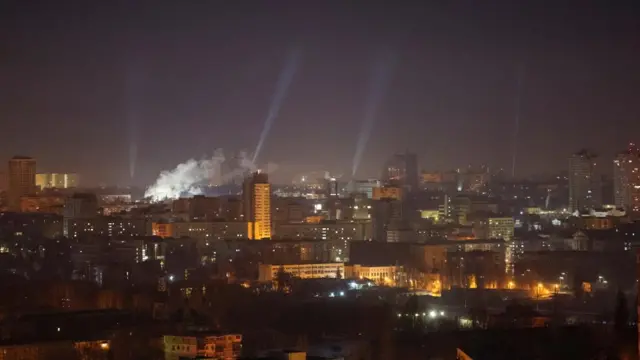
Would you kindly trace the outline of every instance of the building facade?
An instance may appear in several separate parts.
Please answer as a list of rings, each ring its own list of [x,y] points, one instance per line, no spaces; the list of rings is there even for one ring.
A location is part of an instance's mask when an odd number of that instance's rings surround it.
[[[36,189],[35,177],[36,173],[36,160],[30,157],[16,156],[9,160],[8,167],[8,181],[9,185],[8,192],[8,204],[10,209],[14,211],[20,211],[20,200],[22,196],[28,195],[34,193]]]
[[[248,223],[248,238],[255,240],[266,239],[271,238],[271,188],[269,183],[267,174],[257,172],[245,179],[243,186],[243,200],[244,218]]]
[[[570,156],[569,163],[569,207],[571,212],[597,207],[602,204],[601,193],[601,183],[598,175],[596,171],[597,165],[597,155],[587,150],[582,150]]]
[[[618,207],[624,208],[628,211],[635,213],[640,212],[640,151],[635,144],[631,143],[627,150],[619,153],[614,160],[614,204]]]
[[[393,185],[402,187],[410,191],[418,189],[418,172],[417,155],[414,153],[407,152],[403,153],[395,154],[392,158],[388,160],[383,169],[382,180],[384,185]]]
[[[259,269],[259,281],[272,281],[277,278],[277,274],[282,270],[294,277],[302,279],[336,278],[339,276],[344,278],[345,270],[344,263],[309,263],[305,264],[284,264],[280,265],[268,264],[260,264]]]
[[[51,188],[65,189],[70,188],[75,188],[79,186],[79,179],[78,174],[70,173],[37,173],[36,176],[36,186],[41,190]]]

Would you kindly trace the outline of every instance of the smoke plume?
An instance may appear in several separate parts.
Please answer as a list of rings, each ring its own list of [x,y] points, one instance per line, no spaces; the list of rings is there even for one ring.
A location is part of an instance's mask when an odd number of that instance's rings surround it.
[[[223,149],[217,149],[212,157],[199,160],[190,159],[183,163],[179,164],[172,170],[166,170],[160,173],[154,184],[147,188],[144,196],[155,202],[203,194],[206,188],[225,185],[240,182],[248,173],[260,170],[246,152],[241,152],[233,161],[227,161]],[[261,170],[270,174],[278,168],[275,164],[269,163]],[[228,165],[232,170],[223,171],[223,164]]]

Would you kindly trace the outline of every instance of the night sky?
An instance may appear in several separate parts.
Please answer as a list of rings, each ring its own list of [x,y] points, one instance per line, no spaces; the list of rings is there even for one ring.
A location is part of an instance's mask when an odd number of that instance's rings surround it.
[[[395,63],[377,113],[357,177],[379,176],[382,163],[390,154],[408,149],[417,152],[422,168],[446,170],[474,163],[510,168],[519,69],[524,69],[519,138],[518,175],[565,170],[569,153],[588,146],[609,159],[629,141],[640,141],[640,1],[393,1],[384,6],[382,1],[118,1],[4,1],[0,2],[0,159],[19,154],[37,157],[39,171],[79,172],[85,184],[149,185],[161,171],[193,157],[201,157],[220,147],[229,152],[255,149],[282,68],[290,51],[300,51],[298,69],[259,158],[280,165],[273,179],[284,183],[299,171],[322,170],[350,174],[376,59],[380,53],[392,53]],[[130,142],[136,143],[135,178],[129,178]]]

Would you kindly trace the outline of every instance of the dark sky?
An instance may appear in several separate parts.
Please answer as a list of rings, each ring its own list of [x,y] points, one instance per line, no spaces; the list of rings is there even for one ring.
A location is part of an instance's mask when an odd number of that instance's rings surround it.
[[[510,167],[518,68],[524,68],[519,144],[518,173],[550,172],[566,168],[568,154],[586,145],[609,158],[629,141],[640,141],[640,1],[389,1],[248,1],[2,1],[0,5],[0,158],[21,154],[36,156],[40,171],[77,171],[87,184],[107,183],[148,185],[158,173],[192,157],[198,158],[220,147],[230,152],[255,149],[286,54],[298,48],[301,63],[259,159],[280,164],[276,179],[283,182],[299,171],[316,169],[349,174],[370,88],[371,70],[380,51],[393,52],[395,65],[357,176],[378,176],[383,160],[394,152],[408,149],[419,153],[420,164],[427,169],[446,169],[472,164]],[[136,176],[129,178],[129,144],[133,138],[137,145]]]

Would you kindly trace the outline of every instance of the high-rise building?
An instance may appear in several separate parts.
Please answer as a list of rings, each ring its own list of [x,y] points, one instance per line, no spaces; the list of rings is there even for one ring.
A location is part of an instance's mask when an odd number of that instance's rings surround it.
[[[373,241],[388,242],[388,231],[396,224],[402,222],[402,202],[394,199],[383,199],[372,202],[372,215]]]
[[[600,180],[600,176],[596,173],[597,159],[597,155],[584,149],[570,156],[569,163],[569,207],[571,211],[575,211],[592,208],[602,205]]]
[[[636,145],[631,143],[627,149],[617,155],[614,161],[614,202],[617,207],[622,207],[631,212],[640,212],[640,151]]]
[[[35,184],[36,162],[34,158],[22,156],[16,156],[9,160],[8,167],[8,180],[9,184],[8,199],[8,204],[11,210],[15,211],[19,211],[20,207],[20,198],[25,195],[35,192],[36,188]]]
[[[340,192],[339,189],[339,184],[337,179],[333,177],[332,177],[328,179],[327,178],[327,183],[326,196],[329,197],[338,197]]]
[[[243,186],[243,200],[244,220],[248,222],[248,238],[258,240],[267,238],[271,238],[271,190],[266,173],[255,172],[245,179]]]
[[[78,175],[73,173],[37,173],[36,176],[36,186],[40,188],[40,189],[55,188],[61,189],[74,188],[78,187],[78,181],[79,183]]]
[[[418,174],[417,155],[414,153],[404,152],[406,153],[395,154],[392,158],[387,161],[383,170],[382,179],[385,185],[393,185],[402,187],[410,191],[414,191],[418,189]]]

